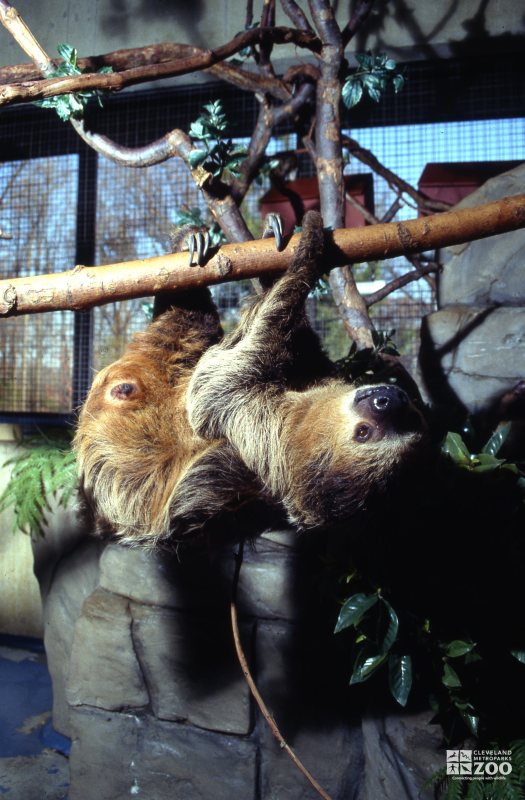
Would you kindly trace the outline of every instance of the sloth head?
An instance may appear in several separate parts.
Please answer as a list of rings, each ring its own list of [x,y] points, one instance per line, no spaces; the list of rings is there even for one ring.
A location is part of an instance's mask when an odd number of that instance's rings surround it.
[[[290,479],[286,502],[292,521],[305,528],[340,521],[365,508],[371,497],[385,490],[422,453],[427,429],[423,415],[413,404],[404,390],[397,385],[381,384],[351,389],[338,382],[296,396],[285,429],[287,461]]]
[[[163,371],[135,352],[131,357],[125,356],[97,374],[81,412],[74,442],[83,494],[93,512],[99,533],[115,533],[130,540],[145,538],[152,541],[164,535],[169,526],[170,499],[178,476],[183,466],[193,455],[195,443],[189,435],[184,406],[180,398],[180,391],[171,385]]]

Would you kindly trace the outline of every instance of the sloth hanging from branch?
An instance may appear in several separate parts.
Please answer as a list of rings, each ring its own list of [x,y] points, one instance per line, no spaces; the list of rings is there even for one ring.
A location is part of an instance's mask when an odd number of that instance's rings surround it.
[[[324,231],[320,214],[307,212],[297,253],[288,271],[245,312],[237,329],[223,338],[219,320],[208,289],[197,289],[166,298],[167,309],[158,315],[146,331],[137,335],[119,360],[102,370],[96,377],[80,415],[75,442],[82,490],[98,533],[112,535],[129,544],[178,546],[199,534],[209,537],[224,535],[229,519],[236,520],[248,510],[251,523],[256,515],[264,529],[271,517],[253,514],[253,507],[270,509],[273,516],[303,529],[334,524],[351,517],[420,456],[426,439],[426,425],[416,396],[411,397],[396,383],[378,382],[355,387],[336,377],[335,370],[308,323],[304,309],[305,299],[323,270]]]

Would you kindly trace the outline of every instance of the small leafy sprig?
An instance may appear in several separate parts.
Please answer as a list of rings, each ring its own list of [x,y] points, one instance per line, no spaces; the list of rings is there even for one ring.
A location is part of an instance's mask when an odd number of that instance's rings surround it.
[[[373,347],[359,350],[353,341],[348,353],[344,358],[338,360],[335,364],[338,374],[344,379],[352,382],[357,381],[373,368],[381,354],[388,355],[399,356],[399,352],[392,338],[395,334],[395,329],[382,331],[373,329],[372,334]]]
[[[6,461],[3,466],[12,466],[9,482],[0,498],[0,513],[13,506],[13,531],[20,530],[26,534],[38,536],[44,535],[44,528],[47,522],[46,513],[52,511],[50,500],[55,498],[59,506],[66,507],[78,485],[75,456],[71,448],[71,441],[61,434],[45,437],[36,437],[19,442],[23,450],[21,454]]]
[[[432,619],[426,619],[405,609],[395,610],[396,600],[390,597],[387,586],[371,591],[370,583],[354,569],[347,578],[347,583],[357,581],[361,590],[344,601],[339,613],[335,634],[350,627],[354,629],[354,662],[349,684],[361,683],[368,680],[380,670],[387,668],[390,693],[403,706],[408,702],[415,674],[419,675],[420,686],[430,679],[430,705],[442,727],[445,739],[452,742],[458,734],[467,732],[475,738],[484,735],[486,719],[483,703],[479,696],[480,676],[485,668],[485,654],[480,646],[467,635],[460,638],[445,637],[442,625],[435,627]],[[509,426],[503,426],[490,437],[479,453],[471,453],[460,435],[453,432],[448,433],[442,445],[442,452],[460,468],[476,473],[501,472],[501,476],[515,476],[518,487],[525,492],[525,478],[518,466],[498,456],[509,432]],[[500,656],[508,663],[510,657],[525,665],[525,646],[518,640],[511,649]]]
[[[376,102],[380,101],[383,94],[391,84],[396,94],[404,87],[406,78],[404,72],[397,70],[397,64],[394,60],[383,53],[375,56],[370,53],[355,54],[359,67],[347,77],[342,88],[342,100],[347,108],[351,108],[358,104],[366,91],[370,98]]]
[[[177,213],[176,226],[180,227],[184,225],[192,225],[198,228],[206,226],[209,234],[209,244],[210,248],[217,247],[226,242],[227,240],[220,226],[215,222],[208,226],[202,215],[202,211],[200,207],[195,207],[183,206]]]
[[[97,89],[92,91],[77,92],[44,99],[34,103],[41,107],[54,109],[62,121],[68,121],[72,118],[81,118],[85,108],[90,98],[96,97],[102,107],[101,94]],[[55,70],[47,74],[46,78],[57,78],[84,74],[87,70],[83,71],[78,66],[78,50],[71,45],[64,43],[58,45],[57,50],[63,60]],[[103,74],[108,74],[113,72],[112,66],[101,67],[97,72]]]
[[[202,143],[204,147],[193,150],[190,154],[188,159],[191,169],[201,166],[215,178],[221,178],[224,172],[228,172],[235,178],[240,176],[239,168],[246,156],[246,151],[234,145],[232,139],[226,139],[222,136],[229,125],[222,107],[220,99],[204,105],[202,114],[191,125],[189,131],[191,138]]]
[[[357,593],[346,600],[340,611],[334,633],[338,633],[346,628],[353,627],[357,634],[355,641],[355,658],[353,670],[350,679],[350,685],[361,683],[367,680],[384,664],[388,664],[388,680],[390,692],[396,701],[402,706],[406,706],[412,685],[412,659],[409,654],[392,652],[398,636],[399,628],[399,617],[390,602],[386,600],[380,589],[371,594]]]
[[[479,453],[471,453],[460,434],[453,432],[447,434],[442,444],[442,452],[454,461],[457,466],[476,472],[489,472],[501,469],[509,471],[516,475],[520,486],[525,490],[525,480],[516,464],[497,457],[497,455],[508,436],[512,425],[507,423],[493,433]]]

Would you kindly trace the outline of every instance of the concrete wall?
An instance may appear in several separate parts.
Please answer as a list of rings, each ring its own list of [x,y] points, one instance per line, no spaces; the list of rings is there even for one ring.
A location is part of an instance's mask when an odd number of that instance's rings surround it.
[[[42,635],[42,607],[38,583],[33,572],[33,554],[30,537],[18,531],[13,532],[13,514],[9,509],[0,514],[0,632],[4,633],[37,637]],[[16,444],[12,427],[8,425],[0,425],[0,495],[9,480],[10,468],[1,466],[16,453]]]
[[[189,43],[205,47],[214,47],[229,40],[244,27],[246,0],[223,0],[219,3],[208,0],[155,0],[151,3],[144,0],[100,0],[88,3],[77,0],[42,0],[41,4],[30,0],[16,0],[15,5],[45,49],[53,55],[59,42],[74,44],[82,55],[99,54],[121,48],[170,41]],[[490,38],[508,50],[519,35],[525,34],[525,22],[522,5],[514,0],[463,0],[459,3],[424,0],[395,0],[378,3],[367,23],[366,35],[356,38],[355,49],[386,50],[402,59],[417,56],[426,58],[460,51],[466,44]],[[3,27],[0,31],[0,65],[23,63],[28,60]],[[335,3],[339,8],[338,18],[343,24],[347,19],[349,2]],[[294,58],[294,48],[278,48],[282,57]],[[286,26],[290,22],[279,9],[277,22]],[[260,2],[254,4],[256,15],[262,6]],[[299,5],[306,9],[306,0],[299,0]]]

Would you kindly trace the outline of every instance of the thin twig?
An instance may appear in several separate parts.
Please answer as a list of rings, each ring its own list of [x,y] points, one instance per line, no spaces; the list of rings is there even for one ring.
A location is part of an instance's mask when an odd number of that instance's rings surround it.
[[[433,262],[421,267],[403,275],[394,278],[383,287],[375,292],[365,296],[364,298],[367,308],[383,299],[395,291],[414,281],[418,280],[431,274],[439,271],[440,267],[437,263]]]
[[[237,605],[237,591],[240,572],[243,559],[244,542],[240,541],[235,562],[235,569],[232,586],[232,598],[230,606],[231,624],[235,648],[240,666],[251,693],[270,729],[273,735],[277,740],[281,748],[288,756],[299,770],[307,779],[311,785],[324,800],[331,800],[330,796],[326,793],[304,765],[283,737],[278,726],[272,716],[261,695],[251,674],[241,641],[238,622]]]

